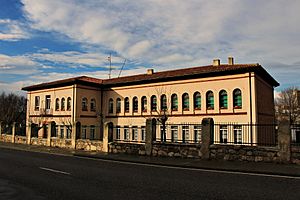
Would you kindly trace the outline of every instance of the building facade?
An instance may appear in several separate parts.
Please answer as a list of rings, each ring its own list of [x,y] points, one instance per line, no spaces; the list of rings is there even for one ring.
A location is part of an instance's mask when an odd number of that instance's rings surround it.
[[[48,126],[55,121],[56,127],[56,132],[55,136],[67,138],[71,137],[72,131],[68,128],[79,122],[81,126],[76,138],[103,139],[103,124],[112,123],[115,128],[114,137],[118,139],[128,139],[140,141],[144,139],[144,128],[146,119],[155,118],[159,120],[165,117],[167,123],[173,125],[167,134],[176,131],[176,124],[188,123],[192,124],[200,123],[203,118],[211,117],[216,123],[259,124],[270,124],[275,122],[274,99],[274,87],[279,85],[260,64],[234,64],[233,58],[229,58],[227,64],[220,64],[220,60],[214,60],[213,65],[158,72],[154,72],[152,68],[144,74],[108,79],[99,79],[83,76],[25,87],[22,89],[28,92],[27,123],[41,126],[34,137],[43,137],[47,132]],[[187,132],[196,130],[184,130],[185,126],[179,126],[177,132]],[[132,129],[132,137],[127,134],[128,129]],[[190,134],[188,139],[196,140],[195,136]],[[254,140],[260,139],[254,136]],[[124,131],[121,135],[120,130]],[[196,125],[193,129],[197,129]]]

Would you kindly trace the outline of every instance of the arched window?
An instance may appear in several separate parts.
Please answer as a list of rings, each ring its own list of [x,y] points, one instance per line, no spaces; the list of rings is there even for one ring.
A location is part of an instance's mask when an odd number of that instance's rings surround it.
[[[166,111],[167,109],[167,98],[165,94],[164,94],[162,96],[161,94],[160,102],[161,100],[160,104],[161,108],[162,111]]]
[[[133,112],[138,112],[138,98],[137,97],[133,97],[133,101],[132,99],[133,105]]]
[[[144,95],[141,99],[141,104],[142,112],[147,112],[147,97],[145,96]]]
[[[177,111],[178,109],[178,99],[177,94],[172,94],[171,99],[171,110],[173,111]]]
[[[242,94],[240,89],[235,89],[233,92],[233,104],[234,108],[242,108]]]
[[[214,95],[212,91],[208,91],[206,94],[206,108],[209,109],[214,109]]]
[[[69,96],[67,99],[67,110],[70,111],[71,109],[71,98]]]
[[[151,111],[156,111],[157,109],[157,98],[154,94],[152,97],[151,95]]]
[[[124,100],[124,104],[125,112],[129,112],[129,99],[127,96]]]
[[[61,110],[63,110],[64,112],[65,108],[65,98],[62,98],[61,101]]]
[[[88,102],[87,98],[83,97],[82,100],[82,111],[87,111],[88,109]]]
[[[121,100],[122,99],[118,98],[116,100],[116,113],[120,113],[121,111]]]
[[[193,96],[194,104],[194,109],[196,110],[200,110],[201,108],[201,94],[199,92],[195,92]]]
[[[189,95],[186,93],[185,92],[182,96],[182,109],[185,110],[189,110]]]
[[[228,96],[226,91],[225,90],[221,90],[219,93],[219,107],[222,109],[227,109],[228,107]]]
[[[96,111],[96,101],[93,97],[91,100],[90,107],[91,112],[92,111]]]
[[[58,111],[59,109],[59,98],[56,98],[55,105],[55,110]]]
[[[113,100],[111,97],[109,100],[109,113],[113,113]]]

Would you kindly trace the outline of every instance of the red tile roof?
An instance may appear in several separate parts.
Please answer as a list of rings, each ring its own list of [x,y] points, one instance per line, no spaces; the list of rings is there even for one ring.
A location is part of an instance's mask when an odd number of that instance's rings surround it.
[[[142,74],[109,79],[100,79],[84,76],[67,79],[45,83],[40,84],[26,87],[22,88],[24,90],[29,91],[41,89],[46,88],[51,88],[60,86],[65,85],[69,85],[77,83],[85,84],[95,86],[110,87],[114,86],[131,85],[143,83],[158,82],[168,81],[173,80],[180,80],[192,78],[203,77],[211,77],[223,75],[237,74],[249,72],[255,72],[263,78],[269,83],[273,86],[279,86],[279,84],[261,65],[257,64],[237,64],[231,65],[224,64],[217,66],[212,66],[212,65],[196,67],[165,71],[157,72],[152,73],[154,74]]]

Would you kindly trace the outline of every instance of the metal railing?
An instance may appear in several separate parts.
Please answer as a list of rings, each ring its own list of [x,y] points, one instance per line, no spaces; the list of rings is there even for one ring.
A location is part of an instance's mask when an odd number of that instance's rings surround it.
[[[277,142],[278,124],[254,124],[246,123],[248,124],[228,123],[215,123],[213,133],[213,144],[233,144],[246,145],[269,146],[277,146]]]
[[[113,132],[113,140],[114,142],[133,143],[145,143],[146,135],[146,127],[144,126],[114,126],[112,130]]]
[[[292,124],[290,125],[291,133],[291,145],[296,146],[300,146],[300,123],[296,124]]]
[[[185,144],[200,144],[202,139],[202,127],[201,123],[191,123],[171,124],[168,123],[164,125],[162,124],[157,124],[156,129],[156,142],[168,143]]]

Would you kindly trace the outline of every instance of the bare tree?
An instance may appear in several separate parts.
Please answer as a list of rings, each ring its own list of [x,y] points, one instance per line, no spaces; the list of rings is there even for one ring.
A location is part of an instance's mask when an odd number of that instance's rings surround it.
[[[289,120],[290,123],[295,123],[300,116],[300,92],[298,88],[296,87],[290,87],[283,90],[279,93],[279,97],[277,98],[275,103],[276,105],[276,109],[277,119],[280,121],[285,119]]]

